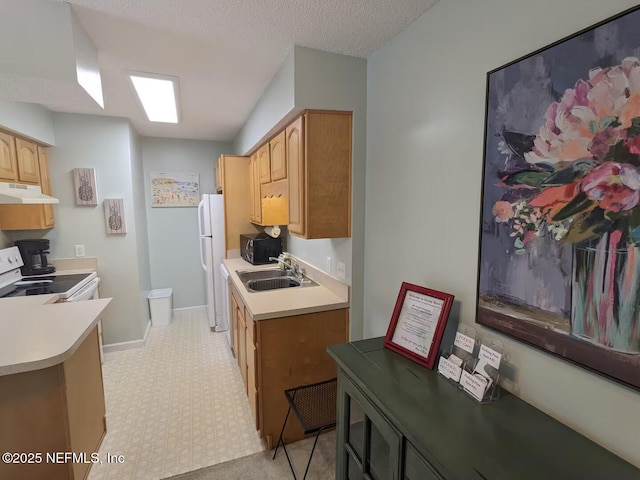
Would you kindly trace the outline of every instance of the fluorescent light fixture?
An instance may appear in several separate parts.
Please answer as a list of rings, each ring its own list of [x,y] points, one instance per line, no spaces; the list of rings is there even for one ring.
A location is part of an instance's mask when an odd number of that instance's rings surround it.
[[[177,98],[177,78],[152,74],[129,74],[131,81],[149,121],[153,122],[174,123],[178,123]]]

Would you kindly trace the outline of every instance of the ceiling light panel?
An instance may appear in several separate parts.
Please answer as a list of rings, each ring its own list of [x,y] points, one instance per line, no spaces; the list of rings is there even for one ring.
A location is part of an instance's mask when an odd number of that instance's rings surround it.
[[[177,78],[158,75],[140,74],[129,74],[131,81],[148,119],[152,122],[173,123],[178,123],[177,92]]]

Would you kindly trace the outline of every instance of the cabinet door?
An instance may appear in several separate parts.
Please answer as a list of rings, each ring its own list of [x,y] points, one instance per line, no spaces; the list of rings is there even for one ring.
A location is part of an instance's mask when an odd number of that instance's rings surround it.
[[[51,195],[51,185],[49,169],[48,152],[48,148],[37,146],[38,154],[40,178],[42,193],[49,195]],[[44,204],[42,206],[44,218],[44,225],[47,229],[53,227],[55,223],[54,209],[52,204]]]
[[[243,307],[239,306],[237,310],[238,326],[238,347],[239,351],[237,356],[240,370],[245,389],[245,395],[247,392],[247,360],[246,337],[246,327],[244,318]]]
[[[265,183],[269,183],[271,180],[270,150],[269,144],[265,144],[257,152],[258,156],[259,172],[259,180],[261,184]]]
[[[12,136],[3,132],[0,132],[0,179],[13,182],[17,181],[17,162],[16,155],[15,138]]]
[[[249,170],[249,185],[250,207],[250,222],[256,222],[255,207],[256,204],[255,199],[255,178],[254,180],[255,170],[254,166],[257,157],[257,153],[255,153],[250,157]]]
[[[338,387],[338,436],[337,479],[388,480],[398,480],[400,476],[400,456],[402,436],[393,426],[348,379],[341,374]]]
[[[247,319],[246,340],[247,370],[247,394],[251,410],[257,430],[259,429],[258,406],[257,379],[256,375],[257,369],[257,350],[252,337],[251,331],[253,328],[253,323],[248,317],[244,317]]]
[[[25,183],[40,184],[39,164],[37,148],[36,144],[16,137],[16,147],[18,166],[18,180]]]
[[[253,203],[254,219],[254,223],[258,224],[262,224],[262,216],[261,193],[261,186],[259,166],[259,156],[257,152],[255,155],[255,160],[253,164]]]
[[[221,155],[217,161],[215,171],[215,184],[216,192],[221,192],[222,190],[222,174],[223,162],[223,158]]]
[[[289,221],[288,228],[290,232],[305,236],[305,169],[303,127],[304,117],[301,116],[286,128],[285,134],[286,136],[286,155],[288,167],[289,215]]]
[[[230,328],[232,339],[233,351],[239,365],[238,335],[238,317],[237,319],[238,306],[234,296],[230,291],[231,319],[231,323]]]
[[[286,132],[283,131],[269,142],[270,148],[271,177],[271,181],[275,181],[285,179],[287,178],[286,156],[285,147],[285,140]]]
[[[438,475],[428,462],[420,455],[415,450],[411,444],[407,443],[406,445],[404,463],[404,471],[403,480],[442,480],[442,477]]]

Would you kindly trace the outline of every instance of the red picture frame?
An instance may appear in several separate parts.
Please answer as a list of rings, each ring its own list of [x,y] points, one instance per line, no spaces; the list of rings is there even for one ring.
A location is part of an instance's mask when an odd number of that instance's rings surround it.
[[[428,368],[433,369],[453,301],[454,295],[403,282],[396,302],[392,316],[384,341],[384,346]]]

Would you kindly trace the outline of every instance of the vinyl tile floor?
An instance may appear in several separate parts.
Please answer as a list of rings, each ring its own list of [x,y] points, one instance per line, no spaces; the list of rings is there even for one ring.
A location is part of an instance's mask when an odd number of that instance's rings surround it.
[[[107,433],[98,453],[103,464],[94,464],[87,480],[127,480],[132,479],[157,480],[252,454],[264,450],[252,417],[240,373],[224,333],[214,333],[210,331],[204,310],[192,310],[176,313],[171,324],[165,327],[151,327],[146,347],[106,354],[103,369],[107,418]],[[107,454],[124,461],[107,463]]]

